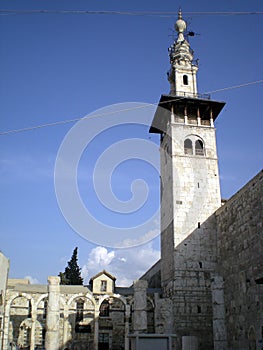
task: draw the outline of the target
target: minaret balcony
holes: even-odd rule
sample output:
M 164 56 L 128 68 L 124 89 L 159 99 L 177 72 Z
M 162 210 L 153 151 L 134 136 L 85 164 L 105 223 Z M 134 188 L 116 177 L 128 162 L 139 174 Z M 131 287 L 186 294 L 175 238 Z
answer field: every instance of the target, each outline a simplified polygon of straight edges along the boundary
M 214 122 L 221 111 L 225 104 L 224 102 L 215 101 L 211 100 L 209 95 L 201 95 L 197 93 L 192 96 L 188 93 L 184 93 L 180 96 L 177 91 L 177 94 L 162 95 L 158 104 L 158 107 L 155 113 L 152 124 L 149 131 L 152 133 L 158 133 L 162 134 L 166 132 L 170 122 L 201 127 L 214 127 Z
M 184 117 L 186 116 L 174 115 L 174 119 L 173 121 L 174 123 L 185 124 L 189 125 L 198 126 L 211 127 L 211 120 L 201 119 L 200 117 L 200 121 L 198 124 L 198 118 L 196 117 L 187 117 L 187 119 Z
M 170 95 L 177 96 L 187 97 L 201 99 L 205 100 L 209 100 L 211 99 L 211 95 L 207 94 L 194 93 L 182 91 L 178 91 L 176 92 L 175 90 L 171 90 L 170 93 Z

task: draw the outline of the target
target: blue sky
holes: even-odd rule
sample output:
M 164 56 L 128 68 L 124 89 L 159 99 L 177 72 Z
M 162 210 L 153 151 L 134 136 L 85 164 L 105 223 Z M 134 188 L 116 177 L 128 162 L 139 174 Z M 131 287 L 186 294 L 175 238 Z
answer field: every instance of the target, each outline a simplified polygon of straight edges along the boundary
M 166 73 L 169 68 L 167 50 L 174 38 L 173 26 L 176 19 L 176 15 L 133 15 L 43 14 L 1 13 L 0 18 L 0 97 L 0 132 L 83 117 L 109 105 L 133 102 L 157 104 L 161 93 L 169 93 L 169 85 L 166 79 Z M 1 184 L 1 216 L 0 249 L 11 261 L 10 277 L 22 278 L 28 276 L 41 283 L 46 283 L 47 275 L 56 275 L 64 269 L 75 247 L 79 246 L 79 262 L 87 279 L 104 267 L 114 274 L 120 284 L 128 283 L 142 274 L 159 257 L 159 243 L 158 238 L 136 248 L 122 249 L 108 248 L 90 242 L 80 236 L 70 227 L 59 209 L 54 188 L 54 170 L 57 153 L 64 138 L 76 122 L 0 136 Z M 196 1 L 192 0 L 177 2 L 173 0 L 131 1 L 65 1 L 51 0 L 39 1 L 1 0 L 0 5 L 1 10 L 68 10 L 156 12 L 176 13 L 181 5 L 189 29 L 199 34 L 190 38 L 190 43 L 195 52 L 195 58 L 199 58 L 198 89 L 200 93 L 206 93 L 263 79 L 262 64 L 262 38 L 263 26 L 262 15 L 234 14 L 200 14 L 196 12 L 263 12 L 262 1 Z M 263 142 L 262 133 L 262 82 L 239 88 L 223 90 L 212 94 L 213 99 L 227 102 L 216 123 L 222 197 L 228 198 L 261 170 Z M 114 221 L 127 228 L 133 220 L 143 220 L 159 206 L 159 177 L 155 170 L 140 161 L 125 162 L 113 175 L 113 191 L 122 201 L 131 197 L 130 182 L 141 176 L 148 184 L 150 196 L 141 214 L 137 212 L 137 217 L 115 216 L 105 212 L 105 208 L 97 207 L 94 193 L 90 187 L 91 172 L 100 151 L 112 143 L 131 136 L 158 143 L 158 138 L 148 135 L 147 127 L 131 127 L 127 128 L 115 128 L 110 135 L 101 134 L 81 160 L 79 184 L 83 198 L 91 200 L 91 209 L 99 219 Z M 98 122 L 103 125 L 103 118 Z

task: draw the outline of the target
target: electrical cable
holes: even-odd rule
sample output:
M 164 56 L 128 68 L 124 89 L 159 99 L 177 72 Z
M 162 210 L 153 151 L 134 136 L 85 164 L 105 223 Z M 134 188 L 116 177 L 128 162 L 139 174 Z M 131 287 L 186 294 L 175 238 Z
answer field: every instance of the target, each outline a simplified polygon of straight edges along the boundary
M 81 120 L 94 118 L 101 117 L 117 113 L 121 113 L 129 111 L 148 107 L 148 105 L 143 105 L 130 108 L 115 111 L 111 112 L 95 114 L 88 115 L 84 117 L 79 117 L 51 123 L 37 125 L 35 126 L 11 130 L 0 132 L 0 136 L 28 131 L 31 131 L 37 129 L 53 126 L 62 125 L 64 124 L 76 122 Z M 209 94 L 240 88 L 261 83 L 263 83 L 263 79 L 251 82 L 241 84 L 227 87 L 207 92 L 204 94 Z M 164 103 L 171 102 L 175 99 L 172 100 L 163 102 Z M 155 105 L 158 106 L 158 104 L 156 103 L 151 103 L 151 105 Z M 181 97 L 182 100 L 185 97 Z M 177 99 L 180 100 L 180 97 Z
M 165 12 L 155 11 L 157 12 L 149 11 L 103 11 L 81 10 L 44 10 L 46 9 L 38 10 L 14 10 L 6 9 L 8 10 L 1 9 L 0 14 L 4 15 L 21 14 L 19 15 L 28 14 L 73 14 L 96 15 L 119 15 L 142 16 L 149 16 L 170 17 L 178 16 L 178 12 Z M 188 15 L 192 16 L 199 15 L 216 15 L 223 16 L 228 15 L 226 16 L 233 15 L 262 15 L 263 12 L 259 11 L 242 11 L 244 12 L 236 11 L 221 11 L 209 12 L 205 11 L 191 12 L 184 11 L 184 15 Z

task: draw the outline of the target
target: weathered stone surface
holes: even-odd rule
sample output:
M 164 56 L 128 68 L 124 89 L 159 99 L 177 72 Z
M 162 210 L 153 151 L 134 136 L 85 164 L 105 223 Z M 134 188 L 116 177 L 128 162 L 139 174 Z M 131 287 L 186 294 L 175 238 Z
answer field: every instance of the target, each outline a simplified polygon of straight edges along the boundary
M 262 226 L 263 218 L 263 173 L 262 171 L 234 196 L 221 208 L 216 213 L 217 225 L 219 270 L 224 280 L 224 292 L 226 319 L 226 323 L 228 338 L 228 346 L 232 349 L 246 349 L 250 347 L 252 340 L 249 340 L 248 334 L 250 329 L 254 329 L 257 342 L 259 342 L 262 338 L 263 302 L 263 291 L 262 287 L 263 281 L 263 230 Z
M 134 312 L 133 329 L 135 333 L 140 333 L 147 332 L 147 289 L 148 285 L 147 281 L 143 280 L 138 280 L 134 282 Z
M 193 336 L 182 336 L 182 350 L 198 350 L 198 341 L 197 337 Z
M 59 339 L 60 341 L 59 332 L 60 310 L 60 278 L 55 276 L 49 276 L 48 279 L 48 303 L 47 312 L 46 329 L 46 333 L 45 346 L 46 350 L 59 350 Z

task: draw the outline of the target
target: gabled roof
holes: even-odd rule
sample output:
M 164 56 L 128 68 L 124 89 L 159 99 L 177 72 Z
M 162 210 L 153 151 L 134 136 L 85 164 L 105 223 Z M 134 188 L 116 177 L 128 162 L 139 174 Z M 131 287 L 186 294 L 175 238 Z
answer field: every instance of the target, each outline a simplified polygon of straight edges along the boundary
M 91 276 L 90 282 L 91 284 L 93 280 L 97 278 L 103 274 L 104 274 L 114 281 L 116 280 L 116 278 L 108 272 L 105 270 L 104 270 L 100 272 L 99 273 L 92 277 Z

